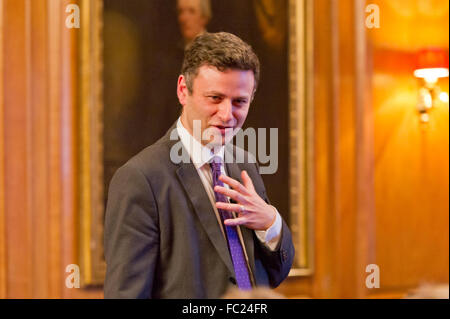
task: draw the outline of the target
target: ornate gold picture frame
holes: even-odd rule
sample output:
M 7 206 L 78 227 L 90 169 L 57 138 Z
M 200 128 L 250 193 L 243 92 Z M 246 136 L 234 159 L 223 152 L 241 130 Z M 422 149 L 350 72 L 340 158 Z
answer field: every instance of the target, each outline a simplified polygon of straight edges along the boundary
M 102 84 L 102 28 L 103 0 L 80 0 L 81 23 L 78 53 L 79 59 L 79 87 L 78 134 L 79 148 L 78 166 L 80 174 L 78 180 L 79 233 L 78 244 L 81 280 L 82 286 L 103 285 L 106 267 L 103 255 L 103 225 L 104 207 L 103 166 L 102 117 L 103 107 Z
M 290 132 L 290 165 L 289 169 L 290 185 L 290 226 L 296 251 L 294 265 L 290 272 L 290 276 L 300 276 L 312 274 L 314 253 L 313 244 L 313 213 L 314 187 L 313 183 L 314 159 L 313 139 L 314 135 L 313 76 L 314 72 L 313 65 L 313 0 L 289 0 L 289 94 L 290 104 L 289 108 Z

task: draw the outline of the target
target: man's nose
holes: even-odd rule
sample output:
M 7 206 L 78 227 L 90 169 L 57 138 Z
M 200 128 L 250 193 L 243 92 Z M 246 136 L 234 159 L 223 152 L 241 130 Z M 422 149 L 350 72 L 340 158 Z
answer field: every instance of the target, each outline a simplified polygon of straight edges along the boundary
M 227 123 L 228 122 L 233 118 L 232 111 L 232 106 L 231 102 L 225 100 L 220 104 L 219 108 L 219 112 L 218 113 L 219 117 L 223 123 Z

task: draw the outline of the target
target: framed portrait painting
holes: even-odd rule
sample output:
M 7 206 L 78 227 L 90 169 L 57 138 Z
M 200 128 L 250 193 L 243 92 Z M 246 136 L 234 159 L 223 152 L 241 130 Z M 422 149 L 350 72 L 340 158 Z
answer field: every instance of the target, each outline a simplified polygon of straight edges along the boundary
M 312 79 L 312 0 L 276 0 L 222 1 L 216 0 L 80 0 L 82 26 L 79 41 L 79 107 L 77 111 L 79 151 L 78 164 L 80 173 L 78 185 L 79 193 L 79 235 L 78 248 L 83 286 L 101 285 L 104 279 L 105 265 L 103 254 L 103 221 L 109 183 L 115 171 L 134 155 L 160 138 L 178 118 L 181 112 L 176 93 L 176 86 L 185 48 L 196 32 L 232 32 L 251 45 L 260 59 L 261 67 L 261 79 L 244 128 L 275 128 L 277 132 L 277 167 L 273 174 L 262 175 L 270 200 L 290 226 L 296 250 L 296 258 L 290 275 L 310 275 L 313 270 L 312 213 L 313 179 L 312 138 L 313 130 Z M 260 166 L 268 165 L 260 160 Z

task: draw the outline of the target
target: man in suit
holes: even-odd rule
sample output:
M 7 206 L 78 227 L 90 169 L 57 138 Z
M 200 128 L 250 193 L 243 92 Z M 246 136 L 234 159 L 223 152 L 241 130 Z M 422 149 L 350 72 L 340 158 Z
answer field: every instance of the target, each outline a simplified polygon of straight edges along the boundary
M 105 220 L 105 255 L 107 267 L 105 290 L 105 298 L 220 298 L 232 284 L 245 291 L 257 286 L 277 287 L 287 276 L 293 263 L 294 249 L 289 229 L 276 208 L 270 205 L 258 167 L 253 158 L 243 150 L 234 148 L 229 141 L 244 123 L 259 80 L 259 61 L 250 46 L 232 34 L 222 33 L 205 33 L 197 37 L 186 50 L 181 74 L 178 79 L 177 94 L 183 109 L 180 117 L 164 137 L 138 154 L 117 170 L 110 185 Z M 243 154 L 244 161 L 238 160 L 238 154 Z M 184 155 L 180 162 L 179 151 Z

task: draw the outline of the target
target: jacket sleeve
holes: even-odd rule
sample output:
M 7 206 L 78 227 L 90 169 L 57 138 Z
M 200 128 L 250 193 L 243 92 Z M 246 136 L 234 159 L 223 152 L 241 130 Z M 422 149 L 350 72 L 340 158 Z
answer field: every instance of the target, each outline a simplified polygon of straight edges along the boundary
M 259 254 L 268 275 L 270 286 L 274 288 L 280 285 L 281 283 L 288 275 L 293 263 L 295 254 L 295 250 L 292 239 L 292 236 L 288 226 L 284 220 L 282 222 L 281 237 L 275 250 L 271 250 L 259 240 L 255 240 Z M 257 162 L 255 163 L 256 170 L 251 177 L 254 182 L 257 191 L 264 200 L 269 204 L 270 204 L 261 175 L 259 173 L 259 166 Z
M 104 237 L 105 257 L 107 268 L 104 289 L 105 298 L 150 298 L 152 294 L 152 288 L 154 281 L 154 274 L 159 251 L 159 236 L 157 208 L 150 184 L 139 169 L 127 164 L 115 173 L 110 184 L 105 217 Z
M 276 250 L 272 251 L 262 243 L 256 240 L 258 248 L 260 254 L 259 254 L 267 273 L 269 277 L 269 282 L 271 287 L 274 288 L 280 285 L 281 283 L 288 275 L 293 263 L 295 252 L 290 231 L 284 220 L 283 219 L 282 234 Z

